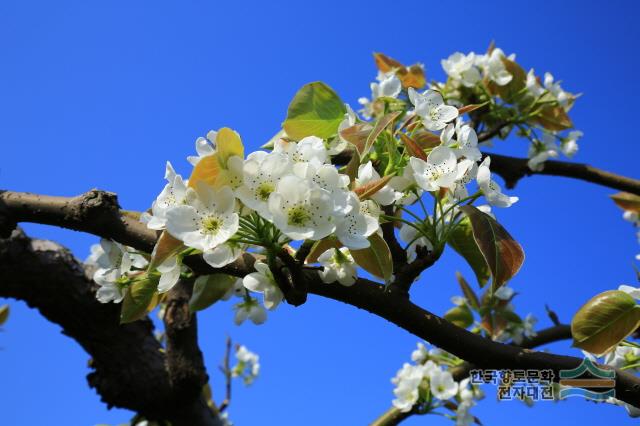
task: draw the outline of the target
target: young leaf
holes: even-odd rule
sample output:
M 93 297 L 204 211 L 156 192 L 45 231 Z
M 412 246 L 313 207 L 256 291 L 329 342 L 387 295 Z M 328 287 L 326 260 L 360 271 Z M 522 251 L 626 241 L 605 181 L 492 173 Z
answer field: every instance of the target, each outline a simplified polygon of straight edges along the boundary
M 374 232 L 368 239 L 371 245 L 367 248 L 358 250 L 351 250 L 352 257 L 358 265 L 371 274 L 387 281 L 390 280 L 393 270 L 393 265 L 390 251 L 387 244 L 381 236 Z
M 159 300 L 157 291 L 158 279 L 147 277 L 146 278 L 137 280 L 132 283 L 126 291 L 122 304 L 120 319 L 121 324 L 132 322 L 140 319 L 146 316 L 149 312 L 155 308 Z
M 343 245 L 334 237 L 330 236 L 315 242 L 306 258 L 305 262 L 310 264 L 318 262 L 318 257 L 323 253 L 328 250 L 332 248 L 339 248 Z
M 239 135 L 231 129 L 226 127 L 221 129 L 217 132 L 216 139 L 216 152 L 212 155 L 201 158 L 194 168 L 188 182 L 189 187 L 195 188 L 198 181 L 203 181 L 217 189 L 228 184 L 228 159 L 233 156 L 244 157 L 244 147 Z
M 411 156 L 427 161 L 427 156 L 421 147 L 412 139 L 407 135 L 403 133 L 400 133 L 400 137 L 403 142 L 407 148 L 408 151 Z M 438 139 L 438 145 L 440 142 Z
M 516 100 L 516 96 L 519 95 L 526 85 L 527 74 L 521 66 L 515 62 L 503 56 L 501 60 L 506 70 L 512 75 L 512 79 L 508 84 L 501 86 L 492 81 L 487 84 L 490 92 L 498 95 L 507 102 L 512 102 Z
M 396 75 L 399 79 L 403 87 L 406 88 L 412 87 L 416 89 L 423 87 L 426 83 L 426 79 L 423 67 L 417 64 L 407 67 L 396 60 L 389 57 L 381 53 L 374 53 L 374 58 L 377 68 L 384 73 L 395 71 Z
M 360 156 L 357 150 L 353 150 L 351 158 L 346 166 L 345 170 L 345 174 L 349 177 L 350 181 L 350 189 L 352 189 L 355 184 L 356 179 L 358 174 L 358 170 L 361 162 Z
M 222 298 L 233 286 L 237 278 L 224 274 L 210 274 L 212 275 L 200 276 L 195 280 L 192 295 L 189 302 L 189 309 L 193 312 L 202 310 L 210 306 Z
M 596 355 L 600 356 L 608 352 L 625 338 L 635 331 L 640 324 L 640 309 L 631 295 L 619 290 L 610 290 L 595 296 L 579 309 L 571 322 L 571 330 L 574 341 L 573 345 Z
M 480 303 L 475 293 L 460 272 L 456 272 L 456 277 L 464 296 L 467 300 L 473 309 L 478 310 L 480 306 Z
M 365 200 L 373 196 L 379 191 L 389 182 L 393 175 L 388 175 L 381 178 L 371 181 L 364 185 L 358 187 L 353 190 L 360 200 Z
M 160 264 L 173 255 L 175 255 L 185 247 L 182 242 L 169 234 L 168 231 L 164 230 L 155 244 L 147 270 L 150 272 L 156 269 Z
M 307 136 L 315 136 L 326 139 L 336 134 L 346 111 L 344 103 L 332 89 L 323 82 L 313 82 L 303 86 L 295 95 L 289 106 L 286 119 L 283 124 L 284 129 L 288 136 L 294 139 L 299 140 Z
M 572 128 L 573 124 L 563 107 L 559 106 L 548 106 L 541 111 L 536 120 L 544 128 L 551 131 L 560 131 Z
M 624 210 L 631 211 L 636 213 L 640 213 L 640 196 L 633 194 L 624 192 L 620 192 L 610 196 L 616 205 L 617 205 Z
M 373 129 L 372 125 L 368 123 L 356 123 L 356 124 L 340 131 L 340 136 L 346 140 L 350 143 L 355 146 L 357 152 L 360 153 L 364 152 L 367 141 Z
M 472 269 L 477 279 L 479 285 L 482 287 L 487 283 L 491 273 L 487 263 L 474 238 L 471 225 L 469 218 L 463 218 L 453 231 L 450 234 L 447 243 L 459 254 L 464 258 Z
M 10 309 L 9 305 L 5 305 L 7 304 L 0 306 L 0 326 L 4 324 L 7 320 L 9 316 L 10 310 Z
M 503 285 L 517 273 L 522 265 L 524 260 L 524 253 L 522 248 L 500 224 L 490 216 L 482 212 L 472 205 L 465 205 L 459 209 L 466 214 L 470 221 L 473 237 L 491 272 L 492 278 L 491 292 L 494 292 Z
M 452 323 L 457 326 L 462 328 L 466 328 L 473 324 L 473 315 L 471 311 L 467 305 L 463 305 L 459 306 L 455 306 L 445 313 L 444 318 Z
M 460 108 L 458 108 L 458 111 L 459 115 L 460 115 L 471 112 L 483 107 L 483 106 L 487 105 L 487 102 L 480 104 L 472 104 L 464 106 Z

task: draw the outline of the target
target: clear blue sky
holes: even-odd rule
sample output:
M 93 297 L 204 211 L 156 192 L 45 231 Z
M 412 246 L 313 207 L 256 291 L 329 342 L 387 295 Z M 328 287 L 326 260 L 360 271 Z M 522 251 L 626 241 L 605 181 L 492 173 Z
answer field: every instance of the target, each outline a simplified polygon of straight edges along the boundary
M 446 6 L 441 2 L 312 2 L 116 1 L 105 2 L 4 0 L 0 5 L 0 188 L 73 196 L 94 187 L 117 192 L 124 208 L 145 210 L 163 185 L 164 162 L 169 159 L 185 174 L 195 138 L 225 125 L 238 129 L 247 145 L 255 150 L 277 131 L 291 97 L 303 83 L 323 79 L 350 103 L 369 92 L 369 83 L 375 75 L 371 53 L 379 50 L 406 63 L 424 62 L 430 78 L 443 78 L 440 60 L 455 51 L 484 51 L 492 39 L 508 53 L 517 52 L 519 62 L 540 72 L 550 70 L 570 91 L 585 93 L 571 113 L 575 123 L 585 134 L 577 159 L 638 178 L 637 109 L 639 94 L 637 44 L 640 39 L 637 1 L 496 2 L 460 1 Z M 390 379 L 412 351 L 418 339 L 387 322 L 337 302 L 313 297 L 302 308 L 280 307 L 264 326 L 233 326 L 231 304 L 220 304 L 202 314 L 200 339 L 218 400 L 222 398 L 221 378 L 217 371 L 227 334 L 260 354 L 264 373 L 251 388 L 236 385 L 230 412 L 235 424 L 363 425 L 388 407 L 392 398 Z M 549 303 L 565 322 L 591 295 L 633 281 L 632 259 L 639 250 L 632 228 L 606 196 L 614 191 L 561 178 L 536 177 L 523 180 L 513 193 L 522 199 L 512 209 L 497 211 L 499 219 L 523 245 L 527 254 L 525 266 L 511 284 L 523 295 L 517 306 L 520 313 L 534 312 L 547 327 L 543 304 Z M 126 423 L 132 413 L 107 409 L 86 383 L 88 356 L 58 329 L 21 303 L 10 301 L 13 313 L 0 336 L 0 421 L 5 425 Z M 540 403 L 532 410 L 517 402 L 494 403 L 490 387 L 487 400 L 474 411 L 488 425 L 517 421 L 519 425 L 560 424 L 631 423 L 623 409 L 574 400 L 558 403 Z M 458 292 L 453 273 L 460 269 L 471 279 L 469 268 L 453 253 L 449 253 L 415 285 L 414 301 L 440 314 L 450 307 L 449 297 Z M 84 259 L 95 237 L 41 226 L 24 226 L 32 236 L 57 239 Z M 517 140 L 498 145 L 499 152 L 525 155 L 526 142 Z M 452 424 L 432 416 L 413 419 L 406 424 Z M 567 342 L 551 347 L 557 351 L 569 351 Z

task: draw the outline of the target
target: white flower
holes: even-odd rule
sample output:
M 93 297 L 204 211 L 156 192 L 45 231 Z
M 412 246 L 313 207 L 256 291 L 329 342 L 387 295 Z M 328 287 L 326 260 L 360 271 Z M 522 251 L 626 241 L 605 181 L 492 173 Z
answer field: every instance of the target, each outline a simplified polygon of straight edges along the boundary
M 390 179 L 388 186 L 392 188 L 395 192 L 395 203 L 399 205 L 409 205 L 414 203 L 423 192 L 423 190 L 417 186 L 414 176 L 414 172 L 409 162 L 404 168 L 401 176 L 395 176 Z
M 534 69 L 532 69 L 527 73 L 526 86 L 527 90 L 532 97 L 537 98 L 541 96 L 545 91 L 545 90 L 540 84 L 537 78 L 534 73 Z
M 356 195 L 352 192 L 348 194 L 346 214 L 341 213 L 335 217 L 336 223 L 335 235 L 342 244 L 348 248 L 355 249 L 362 249 L 371 246 L 367 238 L 379 229 L 379 224 L 378 219 L 370 215 L 362 213 L 361 203 Z
M 622 291 L 628 294 L 632 297 L 636 299 L 640 299 L 640 288 L 636 288 L 628 285 L 619 285 L 618 290 Z
M 380 97 L 385 97 L 396 98 L 399 94 L 402 88 L 400 80 L 397 77 L 394 72 L 390 72 L 386 73 L 379 73 L 377 77 L 378 83 L 371 83 L 372 99 L 374 100 Z
M 583 132 L 577 130 L 569 132 L 567 137 L 562 139 L 560 148 L 565 156 L 570 157 L 574 156 L 577 152 L 579 148 L 578 147 L 577 140 L 583 136 Z
M 479 71 L 475 66 L 475 53 L 472 52 L 467 55 L 457 52 L 448 57 L 448 58 L 441 61 L 441 64 L 448 76 L 455 80 L 459 80 L 465 87 L 472 87 L 482 79 Z
M 236 189 L 236 195 L 246 206 L 256 211 L 263 217 L 269 219 L 271 216 L 268 209 L 268 201 L 269 197 L 276 187 L 281 178 L 291 171 L 291 167 L 292 163 L 287 155 L 281 152 L 274 152 L 270 154 L 261 151 L 257 151 L 249 155 L 245 161 L 243 167 L 243 185 Z
M 243 284 L 243 279 L 241 278 L 237 278 L 239 279 L 236 279 L 233 285 L 222 298 L 222 300 L 228 300 L 233 296 L 238 297 L 242 297 L 246 295 L 246 290 Z
M 171 289 L 178 281 L 180 277 L 182 267 L 182 263 L 175 254 L 164 260 L 161 264 L 157 266 L 157 270 L 161 275 L 157 288 L 159 293 L 164 293 Z
M 491 53 L 481 60 L 483 63 L 485 72 L 490 80 L 493 81 L 500 86 L 503 86 L 509 83 L 513 77 L 506 69 L 502 60 L 505 56 L 503 51 L 498 48 L 494 48 Z M 513 54 L 508 58 L 513 60 Z
M 341 136 L 340 132 L 346 129 L 355 125 L 357 121 L 357 115 L 349 105 L 345 104 L 347 111 L 343 120 L 339 125 L 338 130 L 338 136 L 329 143 L 327 153 L 330 155 L 334 155 L 338 154 L 344 150 L 348 146 L 349 142 Z
M 569 93 L 564 91 L 561 87 L 560 82 L 554 82 L 554 76 L 550 73 L 546 72 L 544 76 L 544 85 L 547 90 L 554 96 L 555 96 L 558 102 L 564 109 L 568 109 L 572 97 Z
M 226 186 L 217 191 L 203 182 L 198 182 L 196 190 L 189 188 L 187 192 L 187 204 L 174 207 L 167 211 L 167 229 L 172 236 L 182 241 L 187 246 L 204 251 L 210 250 L 227 241 L 239 229 L 239 219 L 238 214 L 234 212 L 235 206 L 235 200 L 232 189 Z
M 477 182 L 484 195 L 485 199 L 491 206 L 500 207 L 509 207 L 513 204 L 518 201 L 518 197 L 510 197 L 503 194 L 500 186 L 495 181 L 491 179 L 490 164 L 490 157 L 486 157 L 478 168 L 477 177 Z
M 323 270 L 317 272 L 324 283 L 331 283 L 336 281 L 345 286 L 350 286 L 355 283 L 357 276 L 355 263 L 348 249 L 343 247 L 339 249 L 330 249 L 322 253 L 318 258 L 318 262 L 323 266 Z
M 217 246 L 212 249 L 203 252 L 203 259 L 211 266 L 215 268 L 221 268 L 233 262 L 240 257 L 240 256 L 246 248 L 244 245 L 233 242 L 227 242 Z
M 167 162 L 166 167 L 165 178 L 168 182 L 165 186 L 152 205 L 152 213 L 150 214 L 145 212 L 141 217 L 141 221 L 146 224 L 148 228 L 156 230 L 161 230 L 166 228 L 166 214 L 169 209 L 185 202 L 187 187 L 181 176 L 176 173 L 170 163 L 171 162 Z
M 243 345 L 242 345 L 237 348 L 235 355 L 238 362 L 233 368 L 231 372 L 233 377 L 242 377 L 246 385 L 251 384 L 259 374 L 260 370 L 259 356 L 256 354 L 250 351 Z
M 298 176 L 303 177 L 308 175 L 307 167 L 311 166 L 318 167 L 326 162 L 328 158 L 328 154 L 326 148 L 322 139 L 315 136 L 308 136 L 297 142 L 287 142 L 281 139 L 276 144 L 273 151 L 275 153 L 282 153 L 287 155 L 293 164 L 293 170 Z
M 410 158 L 411 167 L 414 173 L 414 177 L 418 185 L 426 191 L 435 191 L 441 188 L 447 188 L 452 187 L 455 182 L 457 175 L 457 159 L 453 150 L 444 146 L 438 146 L 431 151 L 427 157 L 427 161 L 414 157 Z
M 197 138 L 195 144 L 197 156 L 188 156 L 186 160 L 194 166 L 205 156 L 213 155 L 216 151 L 215 150 L 215 143 L 217 135 L 216 131 L 211 130 L 207 133 L 206 138 L 201 137 Z
M 406 363 L 397 373 L 395 377 L 391 380 L 396 386 L 393 392 L 396 397 L 392 402 L 395 407 L 402 412 L 409 412 L 413 406 L 418 401 L 419 395 L 419 387 L 425 377 L 429 367 L 422 365 L 413 365 Z
M 458 383 L 453 378 L 450 372 L 438 369 L 433 371 L 430 377 L 430 387 L 431 391 L 435 397 L 442 400 L 446 400 L 455 396 L 458 392 Z
M 514 291 L 511 287 L 505 286 L 503 286 L 494 292 L 494 296 L 499 299 L 507 301 L 511 299 L 513 296 L 515 292 Z
M 266 311 L 263 306 L 260 305 L 256 299 L 250 298 L 243 302 L 235 305 L 234 308 L 236 312 L 235 313 L 234 321 L 236 325 L 241 325 L 248 317 L 254 324 L 258 325 L 262 324 L 267 320 L 267 315 Z
M 409 99 L 415 107 L 415 113 L 422 118 L 423 124 L 428 130 L 440 130 L 444 128 L 448 122 L 452 121 L 459 115 L 457 107 L 445 105 L 442 95 L 438 92 L 433 90 L 427 90 L 421 94 L 416 91 L 412 88 L 408 88 L 408 93 Z
M 379 174 L 375 169 L 370 160 L 368 162 L 359 166 L 358 171 L 358 175 L 356 179 L 356 187 L 362 186 L 381 178 Z M 370 198 L 382 205 L 389 205 L 393 203 L 396 197 L 395 192 L 392 187 L 387 184 Z
M 616 368 L 621 368 L 631 364 L 637 364 L 640 359 L 640 349 L 634 347 L 622 346 L 618 345 L 614 351 L 612 351 L 605 355 L 604 362 L 606 364 Z M 633 369 L 638 371 L 638 366 Z
M 256 271 L 247 275 L 243 279 L 243 283 L 244 287 L 251 291 L 263 294 L 264 304 L 267 309 L 272 310 L 276 308 L 283 299 L 283 294 L 273 276 L 267 264 L 258 261 L 253 264 Z
M 548 132 L 544 132 L 541 140 L 535 142 L 530 145 L 528 156 L 529 158 L 527 165 L 533 171 L 539 171 L 543 170 L 545 161 L 550 158 L 554 158 L 558 156 L 558 148 L 555 142 L 555 135 Z
M 329 192 L 316 186 L 311 182 L 293 175 L 288 175 L 281 179 L 277 186 L 276 191 L 272 193 L 269 199 L 269 210 L 273 218 L 273 223 L 288 237 L 295 240 L 301 240 L 305 239 L 318 240 L 323 238 L 335 231 L 335 225 L 332 220 L 335 204 Z
M 474 423 L 475 419 L 473 415 L 470 413 L 470 409 L 476 404 L 470 400 L 463 400 L 458 406 L 456 410 L 456 421 L 455 426 L 468 426 Z
M 109 240 L 101 239 L 99 248 L 93 245 L 91 249 L 92 253 L 88 260 L 95 263 L 98 268 L 94 273 L 93 279 L 101 287 L 97 290 L 96 297 L 102 303 L 107 303 L 112 301 L 118 303 L 123 299 L 124 293 L 117 282 L 134 268 L 141 269 L 145 267 L 148 263 L 146 259 L 140 255 L 136 253 L 130 248 Z
M 429 353 L 426 347 L 422 342 L 418 342 L 417 345 L 417 349 L 413 351 L 411 355 L 411 359 L 414 363 L 418 364 L 422 364 L 427 360 Z

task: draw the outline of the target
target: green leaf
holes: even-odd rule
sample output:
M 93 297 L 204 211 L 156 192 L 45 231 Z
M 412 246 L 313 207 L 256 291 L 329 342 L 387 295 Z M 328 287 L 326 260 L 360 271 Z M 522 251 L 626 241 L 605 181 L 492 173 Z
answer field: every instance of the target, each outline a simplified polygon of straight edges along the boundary
M 0 306 L 0 326 L 4 324 L 7 320 L 9 316 L 10 310 L 10 309 L 9 305 L 5 305 L 7 304 Z
M 456 277 L 464 296 L 467 300 L 473 309 L 479 310 L 480 304 L 477 296 L 460 272 L 456 272 Z
M 323 82 L 314 82 L 305 85 L 295 95 L 289 106 L 286 119 L 283 124 L 284 129 L 288 136 L 294 139 L 299 140 L 307 136 L 315 136 L 326 139 L 336 134 L 346 111 L 344 103 L 332 89 Z
M 595 296 L 579 309 L 572 320 L 571 327 L 572 335 L 574 340 L 573 345 L 596 355 L 600 356 L 608 352 L 625 338 L 635 331 L 640 324 L 640 309 L 631 295 L 619 290 L 610 290 Z
M 222 298 L 233 286 L 237 278 L 224 274 L 210 274 L 212 275 L 200 276 L 195 281 L 193 291 L 189 304 L 189 309 L 193 312 L 202 310 L 210 306 Z
M 471 311 L 467 305 L 463 305 L 459 306 L 455 306 L 445 313 L 444 318 L 452 323 L 457 326 L 462 328 L 466 328 L 473 324 L 473 315 Z
M 480 286 L 484 287 L 488 281 L 489 277 L 491 276 L 491 272 L 484 257 L 481 252 L 474 238 L 470 221 L 468 217 L 464 217 L 450 234 L 447 243 L 459 254 L 465 259 L 472 269 Z
M 387 244 L 381 236 L 374 232 L 368 239 L 370 243 L 370 247 L 364 249 L 354 250 L 350 251 L 355 262 L 362 268 L 371 274 L 387 281 L 389 281 L 393 272 L 393 265 L 390 251 Z
M 459 209 L 466 214 L 470 221 L 473 237 L 491 272 L 492 278 L 491 292 L 493 293 L 507 282 L 518 272 L 524 261 L 524 252 L 520 244 L 516 242 L 506 230 L 494 219 L 471 205 L 465 205 Z
M 132 322 L 144 318 L 148 313 L 154 309 L 157 304 L 159 299 L 157 291 L 158 278 L 146 276 L 148 277 L 134 281 L 127 289 L 122 303 L 120 319 L 121 324 Z

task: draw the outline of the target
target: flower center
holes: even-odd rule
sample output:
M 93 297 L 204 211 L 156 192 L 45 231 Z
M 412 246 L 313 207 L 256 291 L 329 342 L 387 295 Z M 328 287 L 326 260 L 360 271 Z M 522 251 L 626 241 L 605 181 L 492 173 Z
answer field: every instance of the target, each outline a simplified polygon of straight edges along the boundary
M 303 226 L 312 218 L 307 208 L 304 206 L 298 205 L 300 206 L 295 206 L 290 208 L 287 213 L 288 224 L 294 226 Z
M 218 218 L 213 216 L 209 216 L 202 220 L 202 227 L 203 233 L 215 234 L 219 231 L 222 226 L 222 221 Z
M 258 199 L 262 201 L 267 201 L 269 197 L 269 196 L 275 189 L 274 185 L 272 183 L 268 182 L 264 182 L 257 187 L 255 193 Z

